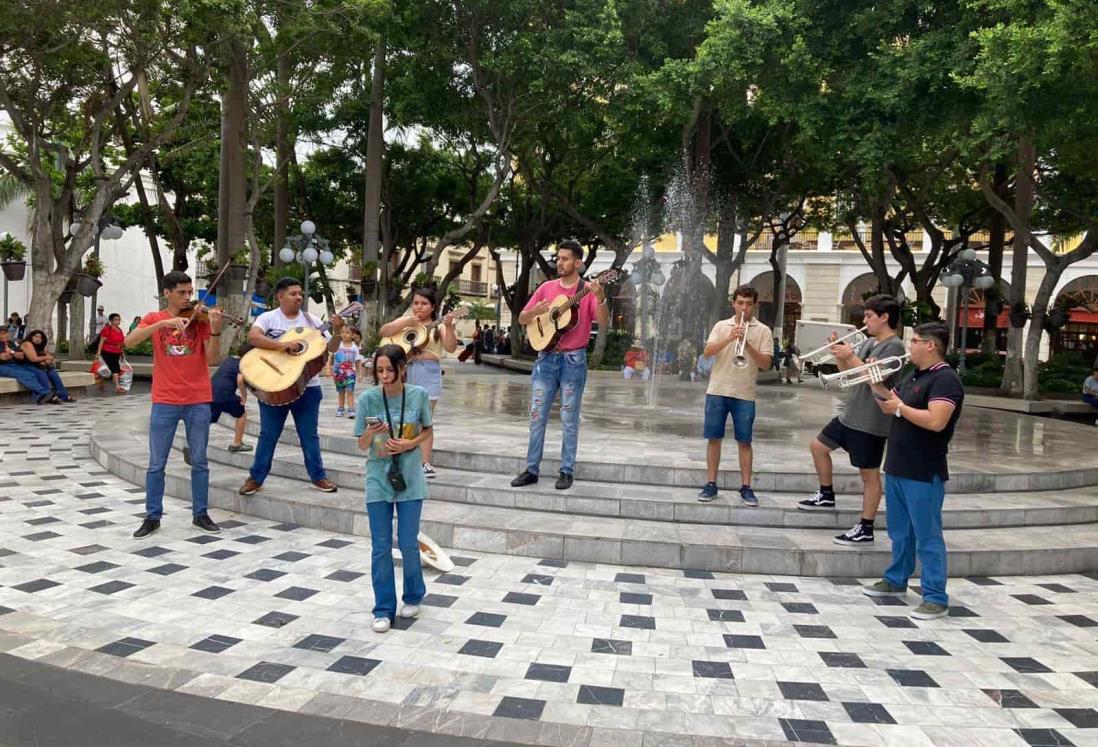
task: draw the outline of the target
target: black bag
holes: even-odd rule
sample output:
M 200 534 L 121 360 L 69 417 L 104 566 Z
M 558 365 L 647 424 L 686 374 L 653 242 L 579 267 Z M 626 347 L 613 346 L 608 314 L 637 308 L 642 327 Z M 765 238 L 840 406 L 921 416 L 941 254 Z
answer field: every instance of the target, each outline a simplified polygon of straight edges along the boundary
M 395 454 L 392 458 L 387 475 L 387 481 L 396 493 L 403 493 L 407 488 L 406 482 L 400 469 L 400 454 Z

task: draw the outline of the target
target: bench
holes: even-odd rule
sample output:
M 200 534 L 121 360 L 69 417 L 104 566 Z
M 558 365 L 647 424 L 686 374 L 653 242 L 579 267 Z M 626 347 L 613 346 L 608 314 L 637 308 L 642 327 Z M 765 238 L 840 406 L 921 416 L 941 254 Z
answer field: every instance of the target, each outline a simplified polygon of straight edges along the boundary
M 74 397 L 79 397 L 87 394 L 88 387 L 95 385 L 95 377 L 87 372 L 67 371 L 61 370 L 61 379 L 65 386 Z M 30 392 L 16 380 L 8 378 L 0 378 L 0 401 L 9 403 L 22 402 Z

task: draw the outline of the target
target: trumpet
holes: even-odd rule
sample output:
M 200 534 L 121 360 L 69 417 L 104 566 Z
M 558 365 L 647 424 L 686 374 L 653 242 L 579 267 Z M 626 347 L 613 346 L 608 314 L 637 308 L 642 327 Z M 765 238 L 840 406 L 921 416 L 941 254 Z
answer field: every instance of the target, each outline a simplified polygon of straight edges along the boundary
M 909 358 L 909 354 L 905 353 L 897 356 L 893 356 L 868 363 L 833 374 L 824 374 L 819 377 L 825 389 L 830 382 L 837 381 L 841 389 L 845 390 L 862 383 L 881 383 L 888 377 L 901 371 Z
M 744 322 L 744 316 L 741 311 L 739 325 L 743 329 L 743 333 L 738 342 L 732 362 L 732 365 L 736 368 L 745 368 L 750 364 L 745 352 L 747 328 Z
M 834 360 L 834 355 L 830 352 L 818 360 L 814 357 L 828 350 L 833 345 L 841 342 L 845 342 L 852 347 L 856 347 L 862 344 L 868 339 L 865 333 L 868 327 L 864 326 L 863 327 L 847 334 L 808 353 L 800 356 L 800 362 L 803 367 L 805 362 L 811 362 L 814 366 L 819 366 Z

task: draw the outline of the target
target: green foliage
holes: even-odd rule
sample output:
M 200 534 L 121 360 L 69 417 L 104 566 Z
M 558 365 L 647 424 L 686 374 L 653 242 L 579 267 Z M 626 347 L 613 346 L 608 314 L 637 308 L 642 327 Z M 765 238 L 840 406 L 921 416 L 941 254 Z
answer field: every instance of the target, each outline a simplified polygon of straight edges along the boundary
M 135 346 L 126 347 L 125 352 L 127 355 L 137 357 L 137 356 L 152 357 L 153 355 L 153 343 L 151 339 L 149 339 Z
M 1067 351 L 1054 356 L 1048 361 L 1041 364 L 1038 373 L 1039 390 L 1043 393 L 1081 393 L 1083 381 L 1092 373 L 1093 359 L 1087 358 L 1077 351 Z
M 623 330 L 615 330 L 611 329 L 604 332 L 607 336 L 606 345 L 601 364 L 599 370 L 619 370 L 624 364 L 624 356 L 635 339 L 632 334 Z M 595 339 L 594 337 L 588 345 L 588 353 L 593 352 Z
M 19 262 L 25 260 L 26 250 L 26 246 L 19 240 L 9 233 L 5 233 L 0 238 L 0 261 L 7 262 Z
M 494 321 L 496 317 L 495 306 L 481 301 L 473 301 L 468 304 L 470 311 L 470 318 L 480 321 Z
M 86 257 L 83 268 L 84 273 L 92 277 L 99 279 L 104 275 L 106 269 L 101 259 L 93 253 Z

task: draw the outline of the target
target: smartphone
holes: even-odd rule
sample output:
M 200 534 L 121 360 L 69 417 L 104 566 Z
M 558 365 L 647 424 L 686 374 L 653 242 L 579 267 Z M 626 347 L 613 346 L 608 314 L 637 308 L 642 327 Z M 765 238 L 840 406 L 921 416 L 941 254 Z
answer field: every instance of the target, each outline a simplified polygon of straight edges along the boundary
M 366 416 L 366 422 L 367 426 L 370 426 L 380 424 L 381 421 L 379 417 L 373 416 Z

